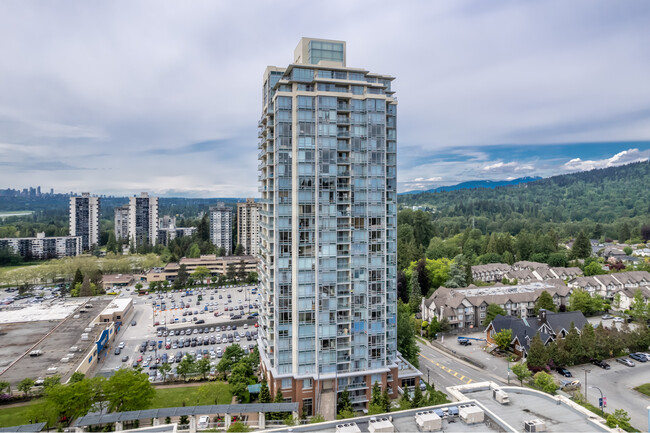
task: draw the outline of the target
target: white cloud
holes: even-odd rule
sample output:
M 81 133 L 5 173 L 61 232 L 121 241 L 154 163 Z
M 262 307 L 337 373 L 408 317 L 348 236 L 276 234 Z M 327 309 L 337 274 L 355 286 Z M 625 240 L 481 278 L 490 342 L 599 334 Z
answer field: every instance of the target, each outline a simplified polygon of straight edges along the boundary
M 497 169 L 509 168 L 513 168 L 517 166 L 517 162 L 502 163 L 504 162 L 496 162 L 498 163 L 491 164 L 484 167 L 483 168 L 484 171 L 489 171 Z
M 633 148 L 618 153 L 609 158 L 597 160 L 583 160 L 580 158 L 575 158 L 565 163 L 561 168 L 565 171 L 583 171 L 601 168 L 623 165 L 635 162 L 647 161 L 650 157 L 650 149 L 641 151 L 637 148 Z
M 434 177 L 426 178 L 420 177 L 413 179 L 413 182 L 434 182 L 441 181 L 442 179 L 442 177 L 438 176 L 439 177 Z

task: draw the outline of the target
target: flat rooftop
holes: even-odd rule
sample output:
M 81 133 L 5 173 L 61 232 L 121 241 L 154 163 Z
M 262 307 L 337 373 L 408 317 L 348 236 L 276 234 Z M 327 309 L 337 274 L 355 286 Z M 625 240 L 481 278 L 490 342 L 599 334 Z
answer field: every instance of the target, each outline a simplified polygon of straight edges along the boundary
M 49 302 L 45 301 L 38 303 L 29 303 L 19 304 L 10 308 L 3 308 L 0 312 L 0 324 L 4 323 L 31 322 L 53 320 L 62 320 L 67 317 L 87 300 L 80 298 L 63 300 L 56 298 Z
M 102 310 L 108 306 L 113 298 L 94 297 L 71 302 L 79 306 L 88 301 L 93 305 L 92 309 L 82 309 L 87 312 L 81 313 L 81 308 L 74 309 L 62 320 L 32 320 L 16 323 L 0 323 L 0 332 L 2 344 L 0 344 L 0 380 L 7 381 L 14 385 L 27 377 L 35 379 L 39 377 L 47 377 L 49 367 L 57 367 L 56 371 L 51 373 L 61 375 L 62 382 L 66 381 L 82 360 L 91 345 L 94 344 L 105 325 L 97 325 L 89 332 L 89 340 L 81 340 L 81 336 Z M 31 350 L 40 350 L 43 354 L 37 357 L 27 356 Z M 60 361 L 69 354 L 74 356 L 67 362 Z M 70 349 L 77 346 L 76 352 Z M 44 302 L 41 306 L 46 307 Z M 0 316 L 6 312 L 2 311 Z
M 132 298 L 117 298 L 113 299 L 110 303 L 101 313 L 104 314 L 112 314 L 115 312 L 119 312 L 123 311 L 133 302 Z
M 456 292 L 468 297 L 477 296 L 499 295 L 521 293 L 531 293 L 548 288 L 554 288 L 554 285 L 544 282 L 532 282 L 525 284 L 521 284 L 514 286 L 496 286 L 480 287 L 468 289 L 454 289 Z

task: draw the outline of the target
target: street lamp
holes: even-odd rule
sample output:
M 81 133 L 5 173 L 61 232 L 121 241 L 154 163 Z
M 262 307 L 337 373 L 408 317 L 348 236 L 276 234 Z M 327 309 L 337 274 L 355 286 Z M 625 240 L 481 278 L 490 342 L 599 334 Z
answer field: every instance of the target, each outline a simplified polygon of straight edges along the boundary
M 428 366 L 427 369 L 427 383 L 430 384 L 430 370 Z
M 599 405 L 601 409 L 601 414 L 604 418 L 604 402 L 605 402 L 603 394 L 601 389 L 597 387 L 593 386 L 590 388 L 594 388 L 596 389 L 600 392 L 601 396 L 599 401 Z M 649 420 L 650 418 L 650 412 L 649 414 Z M 650 409 L 650 405 L 648 408 Z M 585 390 L 586 392 L 586 387 Z

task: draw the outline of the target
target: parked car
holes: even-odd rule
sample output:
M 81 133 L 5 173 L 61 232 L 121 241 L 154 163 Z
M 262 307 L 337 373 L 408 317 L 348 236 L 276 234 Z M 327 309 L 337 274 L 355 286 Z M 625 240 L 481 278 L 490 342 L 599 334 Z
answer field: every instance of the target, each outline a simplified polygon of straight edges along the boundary
M 629 359 L 625 358 L 617 358 L 616 361 L 620 363 L 629 367 L 634 367 L 635 365 L 635 363 Z
M 427 389 L 426 384 L 421 378 L 419 381 L 419 384 L 420 390 L 424 392 Z
M 642 362 L 647 362 L 647 359 L 645 355 L 641 353 L 632 353 L 628 356 L 631 358 L 637 361 Z
M 124 355 L 126 356 L 122 357 L 122 362 L 128 362 L 129 357 L 127 356 L 129 355 Z
M 564 376 L 565 377 L 573 377 L 570 371 L 563 367 L 557 367 L 556 370 L 559 374 Z
M 613 321 L 616 323 L 624 323 L 625 320 L 624 319 L 620 317 L 615 317 Z
M 606 314 L 602 316 L 603 321 L 604 320 L 608 320 L 613 319 L 613 316 L 609 315 L 610 314 Z
M 600 367 L 604 369 L 608 370 L 611 368 L 609 364 L 604 361 L 600 360 L 592 359 L 591 362 L 592 364 Z

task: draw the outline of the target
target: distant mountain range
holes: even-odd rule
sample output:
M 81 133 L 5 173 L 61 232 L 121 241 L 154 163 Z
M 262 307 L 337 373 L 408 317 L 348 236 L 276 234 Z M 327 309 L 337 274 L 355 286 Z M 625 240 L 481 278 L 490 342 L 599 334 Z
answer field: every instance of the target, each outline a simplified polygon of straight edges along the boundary
M 493 189 L 497 187 L 515 185 L 536 181 L 542 179 L 542 177 L 534 176 L 536 177 L 524 177 L 511 180 L 494 181 L 490 180 L 484 180 L 468 181 L 456 184 L 455 185 L 443 186 L 434 189 L 424 190 L 417 190 L 400 193 L 400 195 L 412 194 L 429 193 L 452 191 L 464 189 L 475 189 L 480 188 Z

